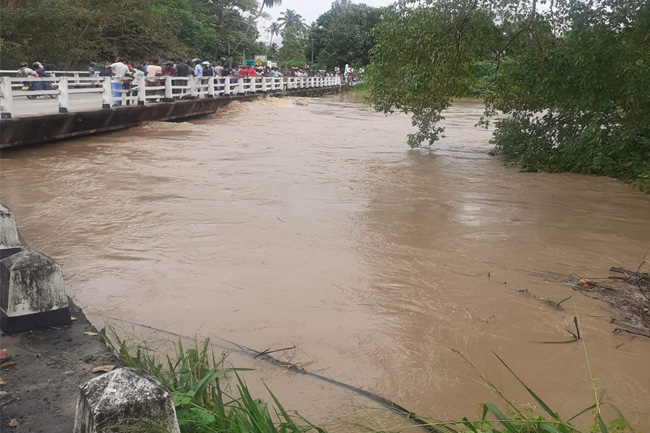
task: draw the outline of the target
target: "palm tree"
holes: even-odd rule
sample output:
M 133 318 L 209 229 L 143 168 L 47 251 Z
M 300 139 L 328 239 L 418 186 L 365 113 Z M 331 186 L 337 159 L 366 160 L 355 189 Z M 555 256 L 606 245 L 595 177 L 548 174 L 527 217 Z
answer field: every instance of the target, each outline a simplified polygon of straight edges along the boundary
M 243 37 L 238 43 L 232 51 L 235 51 L 241 44 L 245 40 L 252 25 L 262 14 L 264 7 L 270 7 L 279 6 L 282 4 L 282 0 L 262 0 L 261 3 L 260 8 L 257 14 L 251 20 L 249 17 L 249 22 Z
M 268 29 L 268 30 L 270 34 L 270 40 L 269 45 L 272 45 L 272 39 L 274 35 L 279 35 L 281 30 L 281 26 L 278 22 L 275 22 L 271 23 Z
M 281 27 L 283 31 L 287 31 L 287 30 L 292 28 L 296 30 L 300 33 L 304 32 L 306 27 L 304 19 L 301 15 L 296 13 L 295 10 L 288 9 L 284 12 L 281 12 L 281 17 L 277 20 Z

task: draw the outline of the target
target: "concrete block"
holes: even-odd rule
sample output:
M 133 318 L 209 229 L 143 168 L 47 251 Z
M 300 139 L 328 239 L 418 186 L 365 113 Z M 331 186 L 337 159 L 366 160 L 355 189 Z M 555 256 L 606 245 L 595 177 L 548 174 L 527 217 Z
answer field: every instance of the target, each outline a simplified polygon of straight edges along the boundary
M 3 331 L 8 332 L 19 332 L 32 329 L 66 324 L 70 322 L 70 314 L 67 296 L 64 291 L 63 279 L 59 264 L 52 259 L 39 252 L 27 249 L 0 260 L 0 324 Z
M 19 233 L 15 221 L 13 213 L 6 207 L 0 204 L 0 259 L 4 258 L 21 251 L 24 242 Z
M 143 371 L 130 368 L 121 368 L 93 379 L 81 386 L 77 402 L 74 428 L 73 433 L 113 433 L 127 431 L 133 431 L 129 427 L 146 420 L 160 427 L 156 431 L 162 433 L 180 433 L 175 410 L 171 395 L 165 391 L 159 381 L 152 375 Z

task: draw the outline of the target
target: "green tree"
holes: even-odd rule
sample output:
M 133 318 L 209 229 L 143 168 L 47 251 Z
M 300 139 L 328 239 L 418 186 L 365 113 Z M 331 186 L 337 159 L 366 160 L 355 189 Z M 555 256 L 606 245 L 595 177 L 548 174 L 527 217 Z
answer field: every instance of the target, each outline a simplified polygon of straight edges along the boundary
M 13 68 L 21 61 L 40 61 L 51 67 L 64 68 L 94 59 L 113 59 L 117 54 L 131 58 L 145 58 L 182 48 L 172 27 L 168 25 L 159 7 L 161 2 L 157 0 L 33 0 L 26 2 L 5 2 L 0 7 L 0 16 L 2 21 L 0 55 L 3 68 Z
M 501 111 L 505 115 L 496 125 L 493 141 L 497 149 L 529 170 L 570 171 L 608 175 L 635 182 L 641 189 L 650 190 L 650 96 L 646 90 L 650 84 L 650 7 L 649 3 L 623 0 L 557 0 L 541 11 L 536 0 L 509 1 L 491 0 L 452 1 L 438 0 L 399 5 L 385 14 L 384 19 L 376 28 L 370 75 L 371 98 L 375 108 L 384 112 L 401 111 L 412 113 L 418 132 L 409 136 L 409 145 L 418 146 L 423 142 L 433 143 L 443 132 L 438 123 L 453 98 L 467 95 L 478 83 L 485 98 L 487 116 Z M 477 82 L 476 67 L 479 62 L 491 62 L 492 75 Z
M 357 66 L 366 66 L 370 61 L 370 51 L 374 44 L 374 40 L 371 33 L 374 26 L 380 21 L 383 9 L 370 7 L 363 4 L 353 4 L 345 1 L 334 2 L 331 9 L 320 16 L 308 32 L 306 47 L 308 51 L 308 58 L 313 54 L 314 60 L 323 68 L 332 69 L 336 66 L 342 68 L 347 64 Z
M 297 29 L 293 27 L 290 27 L 283 32 L 283 44 L 279 51 L 279 57 L 282 64 L 287 65 L 292 61 L 296 65 L 302 66 L 306 64 L 306 59 L 304 55 L 305 49 L 304 41 Z
M 239 58 L 242 53 L 256 51 L 258 34 L 253 15 L 258 8 L 257 0 L 6 0 L 0 3 L 0 65 L 6 69 L 15 69 L 21 61 L 41 61 L 49 67 L 66 69 L 83 67 L 90 61 L 112 60 L 117 55 L 125 57 L 134 62 L 154 57 L 166 58 L 178 56 L 214 59 L 220 57 Z M 265 0 L 266 5 L 272 3 Z
M 280 34 L 281 28 L 279 23 L 278 22 L 275 22 L 271 23 L 268 29 L 269 35 L 270 33 L 270 38 L 269 45 L 273 45 L 273 36 L 278 35 Z
M 281 13 L 277 21 L 279 22 L 282 29 L 283 33 L 292 30 L 298 34 L 302 33 L 305 29 L 306 25 L 304 19 L 301 15 L 296 13 L 295 10 L 288 9 Z

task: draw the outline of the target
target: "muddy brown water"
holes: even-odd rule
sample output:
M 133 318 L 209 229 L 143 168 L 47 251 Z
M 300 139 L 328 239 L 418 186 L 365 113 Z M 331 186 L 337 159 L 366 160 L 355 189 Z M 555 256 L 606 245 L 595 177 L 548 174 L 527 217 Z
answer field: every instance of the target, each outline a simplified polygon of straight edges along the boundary
M 98 327 L 109 321 L 135 333 L 139 328 L 133 322 L 184 335 L 223 338 L 260 350 L 296 345 L 296 349 L 277 354 L 312 371 L 385 396 L 415 412 L 440 418 L 479 417 L 477 402 L 500 402 L 451 348 L 459 350 L 519 404 L 531 400 L 491 353 L 496 351 L 552 407 L 567 417 L 592 404 L 590 370 L 597 388 L 643 431 L 650 429 L 650 340 L 625 334 L 613 335 L 609 318 L 616 314 L 602 303 L 576 293 L 561 312 L 516 291 L 520 288 L 556 301 L 571 296 L 570 277 L 607 277 L 611 266 L 637 267 L 650 244 L 650 197 L 612 179 L 568 174 L 521 173 L 488 154 L 490 132 L 475 128 L 482 107 L 471 103 L 458 104 L 447 112 L 447 138 L 432 149 L 408 150 L 404 136 L 412 129 L 408 116 L 377 114 L 350 95 L 312 99 L 278 99 L 233 106 L 210 117 L 184 123 L 153 123 L 130 130 L 3 153 L 1 160 L 0 201 L 12 209 L 27 242 L 62 263 L 68 292 Z M 263 379 L 286 405 L 335 430 L 353 429 L 340 421 L 378 415 L 366 399 L 327 384 L 259 362 L 239 360 L 258 369 L 247 381 Z M 580 317 L 586 344 L 547 344 L 541 342 L 567 340 L 576 314 Z M 173 339 L 162 334 L 147 338 Z M 404 422 L 389 418 L 390 426 Z

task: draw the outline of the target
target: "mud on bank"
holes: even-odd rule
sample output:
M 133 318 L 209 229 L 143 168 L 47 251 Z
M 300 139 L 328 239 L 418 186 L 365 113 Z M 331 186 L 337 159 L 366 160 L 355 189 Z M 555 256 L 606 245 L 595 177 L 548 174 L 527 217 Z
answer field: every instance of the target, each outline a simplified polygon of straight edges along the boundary
M 0 431 L 10 433 L 18 432 L 43 433 L 68 433 L 73 430 L 75 409 L 79 386 L 100 374 L 90 372 L 95 367 L 105 365 L 115 365 L 119 362 L 97 334 L 97 330 L 91 325 L 79 307 L 70 302 L 71 313 L 76 319 L 71 325 L 60 328 L 52 328 L 1 336 L 0 347 L 9 351 L 11 358 L 3 364 L 0 373 L 0 381 L 7 382 L 0 387 Z

